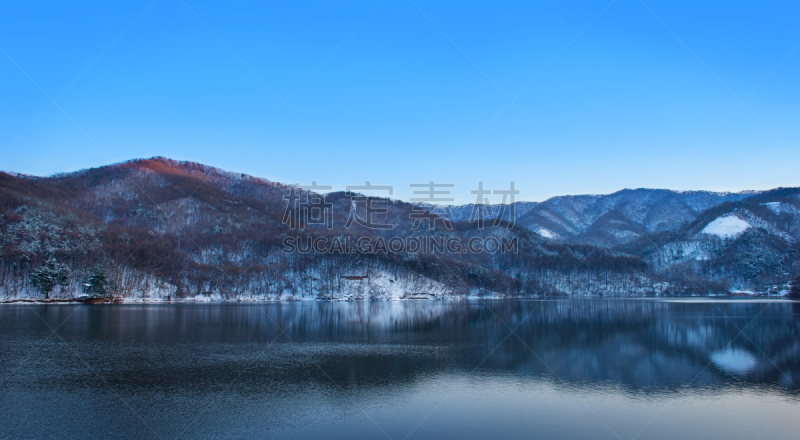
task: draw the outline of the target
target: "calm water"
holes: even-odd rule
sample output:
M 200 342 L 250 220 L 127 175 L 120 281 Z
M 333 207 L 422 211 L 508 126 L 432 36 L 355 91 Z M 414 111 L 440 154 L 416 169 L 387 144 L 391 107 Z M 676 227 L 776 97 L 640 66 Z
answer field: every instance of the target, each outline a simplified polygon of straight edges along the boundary
M 219 304 L 80 306 L 0 305 L 0 438 L 267 438 L 340 439 L 631 438 L 798 438 L 800 432 L 800 324 L 800 304 L 774 301 L 573 300 L 468 302 Z

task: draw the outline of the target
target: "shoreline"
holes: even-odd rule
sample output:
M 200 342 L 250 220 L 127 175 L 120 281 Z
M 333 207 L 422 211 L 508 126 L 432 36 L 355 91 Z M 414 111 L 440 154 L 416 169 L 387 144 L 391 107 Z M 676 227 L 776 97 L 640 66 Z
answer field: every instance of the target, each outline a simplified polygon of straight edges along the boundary
M 592 300 L 601 299 L 612 300 L 635 299 L 686 299 L 693 298 L 700 299 L 717 298 L 746 299 L 750 298 L 782 300 L 792 302 L 800 300 L 791 298 L 786 294 L 751 293 L 733 292 L 726 294 L 694 295 L 656 295 L 634 296 L 600 296 L 596 295 L 578 296 L 493 296 L 480 297 L 476 296 L 429 298 L 343 298 L 323 299 L 307 297 L 291 297 L 271 299 L 255 298 L 217 299 L 203 298 L 165 299 L 135 299 L 117 298 L 107 301 L 88 303 L 84 300 L 73 298 L 62 298 L 43 300 L 26 298 L 7 300 L 0 300 L 0 305 L 18 305 L 22 304 L 41 305 L 57 304 L 62 305 L 135 305 L 158 304 L 204 304 L 261 303 L 314 302 L 413 302 L 475 301 L 532 300 Z

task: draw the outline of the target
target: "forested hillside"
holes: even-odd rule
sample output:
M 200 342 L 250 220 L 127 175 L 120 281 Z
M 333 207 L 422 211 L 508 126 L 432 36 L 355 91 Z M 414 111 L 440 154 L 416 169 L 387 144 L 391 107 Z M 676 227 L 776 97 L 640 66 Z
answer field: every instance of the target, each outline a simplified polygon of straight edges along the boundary
M 654 272 L 689 274 L 695 278 L 723 281 L 734 289 L 758 289 L 776 293 L 788 291 L 788 280 L 798 275 L 800 252 L 798 241 L 800 234 L 800 190 L 793 188 L 781 188 L 751 196 L 735 202 L 728 202 L 706 210 L 674 232 L 666 232 L 641 238 L 624 246 L 617 247 L 620 251 L 643 256 Z
M 513 223 L 510 218 L 474 220 L 474 206 L 453 207 L 450 220 L 408 203 L 361 194 L 331 193 L 325 196 L 290 186 L 194 163 L 152 158 L 44 178 L 0 173 L 0 297 L 5 300 L 75 297 L 79 295 L 103 295 L 132 300 L 177 299 L 393 299 L 523 295 L 626 295 L 718 293 L 733 289 L 786 291 L 788 279 L 798 275 L 797 254 L 800 225 L 798 190 L 791 189 L 733 194 L 655 190 L 626 190 L 607 196 L 558 197 L 541 203 L 519 202 L 519 218 Z
M 145 299 L 172 298 L 433 298 L 490 295 L 594 294 L 633 295 L 655 293 L 661 289 L 641 258 L 582 245 L 554 242 L 506 221 L 448 222 L 400 201 L 332 192 L 321 202 L 329 216 L 324 224 L 315 221 L 295 202 L 318 199 L 316 195 L 285 185 L 192 163 L 156 158 L 129 162 L 45 178 L 0 173 L 0 208 L 2 235 L 2 294 L 4 298 L 72 297 L 88 291 L 112 292 L 119 297 Z M 348 221 L 355 211 L 356 219 L 370 218 L 374 224 L 389 226 L 384 229 Z M 466 248 L 471 239 L 488 248 L 480 252 Z M 412 241 L 432 244 L 423 250 L 404 245 Z M 379 212 L 365 213 L 367 203 L 372 203 Z M 328 247 L 316 249 L 322 238 Z

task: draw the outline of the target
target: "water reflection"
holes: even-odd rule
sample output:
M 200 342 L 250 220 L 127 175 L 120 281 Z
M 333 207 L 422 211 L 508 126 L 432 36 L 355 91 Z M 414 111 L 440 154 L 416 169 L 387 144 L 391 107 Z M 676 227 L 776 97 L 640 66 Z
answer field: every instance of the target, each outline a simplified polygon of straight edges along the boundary
M 129 347 L 164 347 L 178 350 L 200 344 L 229 349 L 234 356 L 225 361 L 245 363 L 280 352 L 293 352 L 295 364 L 304 358 L 328 364 L 328 373 L 345 383 L 360 383 L 364 377 L 413 376 L 415 370 L 458 368 L 467 371 L 477 368 L 526 376 L 552 376 L 566 382 L 617 384 L 638 388 L 677 386 L 691 381 L 695 384 L 724 383 L 734 378 L 749 383 L 782 383 L 780 370 L 794 378 L 800 370 L 800 320 L 791 313 L 797 304 L 782 302 L 727 301 L 708 303 L 635 300 L 570 301 L 418 302 L 326 302 L 243 305 L 137 305 L 113 307 L 103 306 L 26 306 L 1 309 L 5 341 L 23 337 L 18 330 L 36 328 L 33 338 L 49 333 L 44 323 L 30 323 L 33 311 L 55 326 L 67 319 L 57 331 L 69 342 L 107 348 L 108 355 L 123 354 Z M 159 368 L 158 363 L 150 363 L 147 368 Z M 16 327 L 21 320 L 28 325 Z
M 175 418 L 191 420 L 191 415 L 209 397 L 227 399 L 238 407 L 252 409 L 253 402 L 270 411 L 270 429 L 282 429 L 280 418 L 304 417 L 317 423 L 314 399 L 332 404 L 330 411 L 352 411 L 375 402 L 398 400 L 406 415 L 409 396 L 465 377 L 496 384 L 483 389 L 476 385 L 453 385 L 451 392 L 484 393 L 492 389 L 520 390 L 544 384 L 554 392 L 601 398 L 617 393 L 661 401 L 689 393 L 700 395 L 748 391 L 760 396 L 778 396 L 790 405 L 797 405 L 796 378 L 800 378 L 800 322 L 797 303 L 772 301 L 565 300 L 561 301 L 417 302 L 324 302 L 255 304 L 80 306 L 10 306 L 0 308 L 0 364 L 4 394 L 0 399 L 0 414 L 20 414 L 19 401 L 28 402 L 21 408 L 37 415 L 54 403 L 71 408 L 108 404 L 114 393 L 168 431 Z M 304 409 L 287 413 L 267 401 Z M 93 422 L 73 426 L 76 435 Z M 474 412 L 487 409 L 472 403 Z M 0 416 L 0 423 L 12 423 L 10 419 Z

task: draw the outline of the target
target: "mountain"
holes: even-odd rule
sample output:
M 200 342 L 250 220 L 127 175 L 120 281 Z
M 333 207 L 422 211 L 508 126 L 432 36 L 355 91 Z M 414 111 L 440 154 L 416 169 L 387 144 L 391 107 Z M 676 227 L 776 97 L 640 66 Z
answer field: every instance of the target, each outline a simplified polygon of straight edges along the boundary
M 674 191 L 658 189 L 625 189 L 609 195 L 583 195 L 554 197 L 543 202 L 515 202 L 514 222 L 546 238 L 607 248 L 615 248 L 651 234 L 667 231 L 676 231 L 706 210 L 725 203 L 742 200 L 758 193 L 753 191 L 737 193 L 727 193 L 700 191 Z M 475 213 L 475 204 L 470 204 L 451 207 L 452 217 L 467 222 Z M 496 205 L 487 219 L 502 214 L 503 219 L 511 221 L 511 209 Z
M 611 248 L 634 240 L 643 235 L 678 229 L 684 223 L 690 222 L 696 218 L 699 213 L 723 203 L 741 200 L 753 194 L 752 192 L 738 193 L 718 193 L 699 191 L 673 191 L 657 189 L 625 189 L 609 195 L 586 195 L 554 197 L 539 204 L 517 220 L 519 224 L 542 235 L 574 243 L 582 243 Z
M 787 282 L 792 276 L 796 277 L 800 271 L 800 188 L 780 188 L 755 194 L 736 201 L 726 202 L 701 212 L 691 222 L 683 224 L 675 230 L 640 237 L 616 249 L 622 252 L 643 256 L 652 270 L 660 273 L 679 272 L 697 278 L 723 281 L 736 289 L 770 289 L 776 292 L 789 290 Z
M 513 219 L 518 219 L 526 214 L 536 207 L 538 203 L 534 202 L 523 201 L 521 202 L 516 202 L 512 205 L 505 206 L 501 204 L 495 205 L 490 205 L 488 208 L 484 205 L 469 204 L 450 207 L 451 218 L 455 221 L 466 222 L 479 217 L 477 216 L 482 215 L 487 219 L 501 218 L 509 222 Z
M 108 292 L 128 300 L 191 299 L 409 299 L 520 295 L 624 295 L 718 293 L 731 291 L 790 292 L 789 280 L 800 276 L 800 188 L 782 188 L 760 192 L 723 193 L 642 189 L 624 190 L 608 195 L 559 196 L 539 203 L 518 201 L 513 207 L 518 217 L 511 222 L 511 206 L 493 206 L 491 211 L 502 219 L 481 224 L 470 220 L 476 205 L 449 206 L 450 215 L 397 200 L 339 192 L 322 195 L 267 180 L 202 165 L 156 157 L 47 177 L 0 173 L 0 299 L 64 298 Z
M 634 295 L 660 293 L 669 287 L 649 272 L 643 258 L 583 244 L 547 240 L 521 226 L 504 221 L 487 223 L 485 228 L 469 221 L 448 221 L 408 203 L 369 196 L 332 193 L 323 197 L 311 192 L 243 174 L 232 173 L 196 163 L 154 157 L 43 178 L 0 172 L 0 299 L 66 297 L 107 292 L 129 300 L 177 299 L 396 299 L 518 295 L 566 295 L 589 294 Z

